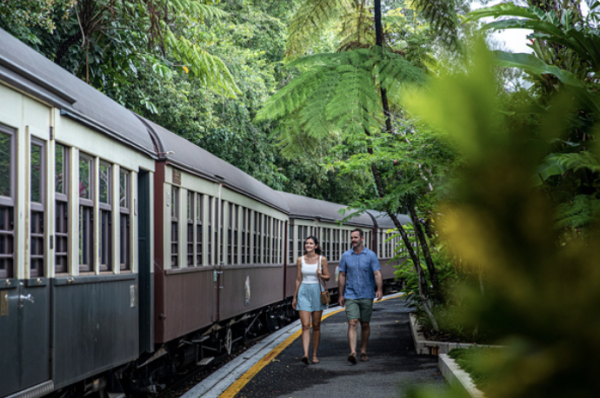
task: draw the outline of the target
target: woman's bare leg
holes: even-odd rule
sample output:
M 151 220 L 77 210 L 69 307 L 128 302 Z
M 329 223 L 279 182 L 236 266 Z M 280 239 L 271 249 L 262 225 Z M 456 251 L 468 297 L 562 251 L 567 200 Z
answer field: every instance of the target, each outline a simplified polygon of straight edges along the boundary
M 320 340 L 320 336 L 321 334 L 320 329 L 322 314 L 323 311 L 316 311 L 312 313 L 313 337 L 312 336 L 313 346 L 313 357 L 312 359 L 313 363 L 319 363 L 320 361 L 318 360 L 317 353 Z
M 303 345 L 304 357 L 308 358 L 308 354 L 310 342 L 310 323 L 311 313 L 307 311 L 299 311 L 299 314 L 302 326 L 302 343 Z

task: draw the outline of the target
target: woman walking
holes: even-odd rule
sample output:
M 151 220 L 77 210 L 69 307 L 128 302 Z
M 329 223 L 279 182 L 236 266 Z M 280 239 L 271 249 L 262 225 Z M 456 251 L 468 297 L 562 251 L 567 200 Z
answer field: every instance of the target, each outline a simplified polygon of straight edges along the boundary
M 305 240 L 305 254 L 297 259 L 297 273 L 295 293 L 293 298 L 292 307 L 299 312 L 302 325 L 302 339 L 304 354 L 301 361 L 307 365 L 309 364 L 308 354 L 310 342 L 310 326 L 312 317 L 313 339 L 312 363 L 319 363 L 317 352 L 320 339 L 320 328 L 322 313 L 326 306 L 321 303 L 321 297 L 320 278 L 326 281 L 330 279 L 327 260 L 325 257 L 321 256 L 321 250 L 317 238 L 310 236 Z

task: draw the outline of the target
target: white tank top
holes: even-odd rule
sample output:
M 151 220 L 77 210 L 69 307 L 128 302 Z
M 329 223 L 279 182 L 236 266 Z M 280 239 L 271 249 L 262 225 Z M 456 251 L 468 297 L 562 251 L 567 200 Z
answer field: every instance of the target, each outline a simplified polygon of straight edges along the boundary
M 302 283 L 307 284 L 317 284 L 319 283 L 317 274 L 317 270 L 321 261 L 321 256 L 319 256 L 318 262 L 314 264 L 306 264 L 304 255 L 302 257 L 301 271 L 302 273 Z

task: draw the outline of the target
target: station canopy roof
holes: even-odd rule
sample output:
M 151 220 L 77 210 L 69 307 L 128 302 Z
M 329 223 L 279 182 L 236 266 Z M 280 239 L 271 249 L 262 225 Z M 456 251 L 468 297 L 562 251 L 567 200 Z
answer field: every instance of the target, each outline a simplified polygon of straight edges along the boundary
M 18 40 L 0 28 L 0 82 L 4 82 L 60 109 L 61 113 L 108 135 L 118 140 L 154 156 L 154 147 L 151 139 L 145 127 L 135 115 L 119 104 Z

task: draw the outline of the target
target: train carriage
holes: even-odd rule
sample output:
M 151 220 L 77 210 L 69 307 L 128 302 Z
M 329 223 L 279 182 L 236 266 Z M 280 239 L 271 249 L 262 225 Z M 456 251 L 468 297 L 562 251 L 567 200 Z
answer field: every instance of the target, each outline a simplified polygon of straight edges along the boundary
M 374 211 L 340 224 L 344 216 L 338 212 L 346 206 L 275 191 L 215 156 L 154 123 L 137 116 L 7 34 L 0 29 L 0 237 L 0 397 L 37 397 L 53 392 L 61 396 L 79 396 L 122 392 L 151 393 L 161 390 L 161 378 L 190 363 L 206 364 L 215 353 L 229 353 L 234 340 L 251 337 L 261 329 L 273 330 L 291 318 L 289 299 L 295 290 L 296 258 L 302 254 L 304 238 L 317 235 L 333 276 L 342 253 L 350 247 L 350 231 L 357 227 L 364 229 L 366 246 L 378 252 L 386 280 L 393 278 L 393 269 L 386 265 L 397 242 L 384 243 L 392 221 Z
M 288 253 L 286 269 L 286 279 L 285 286 L 287 298 L 292 297 L 295 291 L 295 283 L 297 272 L 297 258 L 304 254 L 304 242 L 307 237 L 314 236 L 319 240 L 323 255 L 328 259 L 329 271 L 332 278 L 328 285 L 328 289 L 337 289 L 337 269 L 342 253 L 351 248 L 350 233 L 353 229 L 358 228 L 362 229 L 365 235 L 365 246 L 372 247 L 369 243 L 372 237 L 373 219 L 367 214 L 362 214 L 340 224 L 346 216 L 338 212 L 343 209 L 347 209 L 347 206 L 287 193 L 280 192 L 283 198 L 287 201 L 290 213 L 289 217 L 288 238 Z
M 80 392 L 102 388 L 106 380 L 100 373 L 137 359 L 140 349 L 139 321 L 150 311 L 147 298 L 138 296 L 140 274 L 150 272 L 151 247 L 146 245 L 139 251 L 138 241 L 151 241 L 152 174 L 154 170 L 154 147 L 144 125 L 130 112 L 0 29 L 0 188 L 0 396 L 19 396 L 36 397 L 88 379 L 90 383 L 80 383 Z
M 161 156 L 157 162 L 155 180 L 156 259 L 155 286 L 155 343 L 163 344 L 181 337 L 187 337 L 188 341 L 203 342 L 203 337 L 188 335 L 213 325 L 212 330 L 222 326 L 226 329 L 227 351 L 231 349 L 231 332 L 227 327 L 234 319 L 266 306 L 282 301 L 285 251 L 285 234 L 287 223 L 287 204 L 278 193 L 231 165 L 152 122 L 145 121 L 154 133 Z
M 374 250 L 378 255 L 382 271 L 382 276 L 385 282 L 394 280 L 394 266 L 399 264 L 402 260 L 393 260 L 397 253 L 395 251 L 398 246 L 403 248 L 403 243 L 396 230 L 396 226 L 390 217 L 386 214 L 378 211 L 368 210 L 367 212 L 372 218 L 374 223 L 372 244 Z M 409 217 L 399 213 L 397 216 L 401 224 L 404 225 L 411 222 Z

